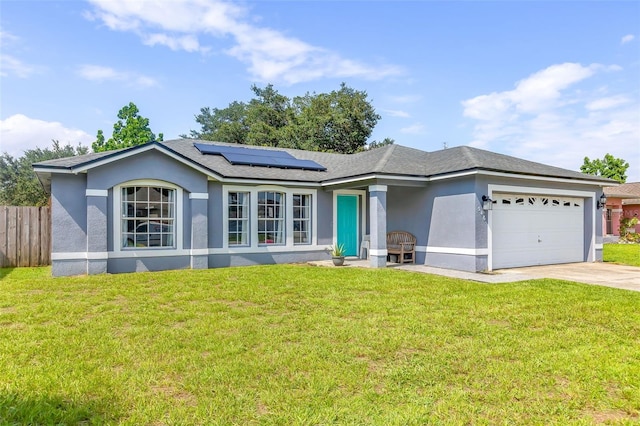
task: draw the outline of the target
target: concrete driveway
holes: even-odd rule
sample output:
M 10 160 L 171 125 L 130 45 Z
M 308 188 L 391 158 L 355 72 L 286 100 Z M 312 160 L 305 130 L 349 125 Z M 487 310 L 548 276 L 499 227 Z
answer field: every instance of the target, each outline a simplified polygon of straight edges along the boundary
M 552 278 L 582 283 L 598 285 L 634 291 L 640 291 L 640 267 L 636 267 L 599 262 L 591 263 L 576 263 L 527 267 L 496 270 L 490 273 L 477 273 L 431 267 L 417 264 L 403 264 L 387 263 L 387 266 L 395 269 L 432 274 L 493 284 L 513 282 L 544 278 Z M 348 267 L 371 267 L 368 260 L 348 258 L 344 264 Z M 331 261 L 308 262 L 315 265 L 333 266 Z
M 518 268 L 498 270 L 493 272 L 505 276 L 513 276 L 515 282 L 519 280 L 521 275 L 527 279 L 536 278 L 552 278 L 583 283 L 592 284 L 635 291 L 640 291 L 640 268 L 636 267 L 607 263 L 598 262 L 594 263 L 578 263 L 538 266 Z

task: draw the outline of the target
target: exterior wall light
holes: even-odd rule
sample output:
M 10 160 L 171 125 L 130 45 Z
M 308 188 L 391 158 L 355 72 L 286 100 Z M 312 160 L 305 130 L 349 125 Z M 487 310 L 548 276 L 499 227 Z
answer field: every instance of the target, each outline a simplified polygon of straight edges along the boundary
M 482 198 L 483 206 L 483 210 L 492 210 L 493 202 L 493 200 L 487 196 L 483 194 Z
M 605 194 L 603 193 L 600 197 L 598 202 L 597 203 L 597 208 L 600 209 L 605 207 L 607 200 L 607 198 Z

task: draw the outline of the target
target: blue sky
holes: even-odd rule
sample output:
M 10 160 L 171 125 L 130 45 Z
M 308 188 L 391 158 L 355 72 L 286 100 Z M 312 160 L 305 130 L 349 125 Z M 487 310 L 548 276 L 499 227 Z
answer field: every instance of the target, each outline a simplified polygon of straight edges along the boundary
M 280 92 L 291 97 L 309 92 L 327 92 L 339 88 L 340 82 L 366 92 L 381 117 L 371 139 L 393 138 L 396 143 L 429 151 L 460 145 L 469 145 L 577 171 L 584 157 L 602 158 L 607 152 L 630 162 L 629 181 L 640 181 L 640 2 L 516 1 L 511 2 L 367 1 L 289 1 L 225 2 L 214 0 L 131 1 L 125 0 L 59 1 L 6 1 L 0 2 L 0 149 L 18 157 L 25 149 L 50 146 L 51 140 L 90 145 L 99 129 L 110 135 L 118 110 L 132 100 L 156 133 L 163 132 L 166 140 L 198 128 L 193 116 L 204 106 L 225 108 L 233 100 L 248 101 L 251 97 L 250 85 L 272 83 Z

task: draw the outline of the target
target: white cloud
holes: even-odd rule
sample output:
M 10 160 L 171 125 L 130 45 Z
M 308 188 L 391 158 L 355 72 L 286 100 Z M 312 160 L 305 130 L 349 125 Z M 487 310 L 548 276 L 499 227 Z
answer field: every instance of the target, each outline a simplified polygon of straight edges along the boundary
M 628 34 L 628 35 L 623 36 L 621 40 L 621 44 L 625 44 L 630 42 L 634 40 L 635 38 L 636 37 L 632 34 Z
M 19 40 L 19 37 L 16 36 L 8 32 L 1 29 L 0 30 L 0 46 L 5 46 L 5 45 L 13 43 Z
M 22 114 L 16 114 L 9 117 L 4 120 L 0 120 L 0 137 L 1 145 L 0 150 L 2 153 L 6 152 L 15 157 L 22 156 L 25 150 L 37 148 L 47 148 L 52 146 L 52 140 L 57 140 L 63 145 L 70 144 L 75 147 L 80 143 L 88 147 L 96 138 L 79 129 L 68 128 L 59 122 L 52 122 L 30 118 Z
M 143 43 L 146 45 L 153 46 L 157 44 L 166 46 L 175 51 L 180 50 L 184 50 L 188 52 L 205 52 L 209 50 L 209 48 L 200 46 L 198 39 L 192 35 L 188 35 L 177 37 L 172 37 L 165 34 L 150 34 L 143 37 Z
M 27 78 L 36 71 L 36 68 L 30 65 L 26 64 L 22 61 L 10 55 L 2 53 L 0 55 L 0 76 L 6 77 L 12 75 L 14 75 L 20 78 Z
M 620 70 L 617 66 L 561 64 L 548 67 L 516 83 L 513 90 L 482 95 L 463 101 L 464 116 L 475 120 L 472 146 L 478 147 L 577 171 L 585 156 L 602 159 L 607 152 L 626 160 L 632 165 L 628 174 L 630 179 L 640 180 L 640 151 L 638 143 L 640 139 L 640 99 L 636 93 L 607 94 L 609 89 L 592 89 L 587 81 L 597 75 Z
M 558 105 L 562 91 L 572 85 L 593 75 L 596 70 L 603 67 L 595 64 L 587 67 L 573 63 L 565 63 L 557 65 L 553 65 L 526 78 L 517 82 L 513 90 L 502 92 L 495 92 L 488 95 L 483 95 L 463 101 L 464 115 L 468 117 L 480 120 L 493 120 L 507 116 L 511 119 L 523 113 L 536 113 Z
M 389 116 L 393 117 L 408 118 L 411 116 L 408 112 L 402 110 L 398 110 L 382 109 L 381 111 Z
M 265 82 L 282 82 L 290 84 L 325 77 L 379 79 L 403 72 L 399 67 L 382 64 L 371 65 L 344 58 L 334 52 L 305 42 L 270 28 L 256 26 L 250 22 L 255 21 L 246 8 L 239 5 L 218 0 L 182 0 L 151 2 L 139 2 L 124 0 L 90 0 L 96 9 L 84 14 L 88 19 L 100 21 L 111 30 L 135 32 L 146 45 L 164 45 L 173 50 L 184 50 L 190 52 L 207 52 L 211 47 L 203 46 L 199 37 L 208 36 L 219 38 L 231 38 L 234 44 L 226 49 L 225 53 L 246 64 L 253 79 Z
M 26 78 L 36 72 L 36 67 L 27 64 L 20 59 L 12 55 L 6 53 L 8 47 L 18 42 L 21 38 L 0 29 L 0 76 L 5 77 L 13 75 L 22 78 Z
M 631 102 L 631 99 L 626 96 L 622 95 L 613 96 L 604 98 L 600 98 L 593 101 L 589 102 L 584 107 L 589 110 L 598 110 L 614 108 L 621 105 Z
M 158 82 L 154 78 L 137 73 L 125 71 L 119 71 L 112 68 L 96 65 L 85 64 L 79 67 L 77 71 L 78 75 L 87 80 L 100 82 L 107 81 L 115 81 L 124 82 L 127 86 L 145 88 L 157 86 Z
M 421 123 L 415 123 L 411 125 L 400 129 L 400 132 L 404 134 L 420 135 L 426 133 L 426 127 Z
M 412 94 L 410 95 L 403 95 L 389 96 L 391 97 L 389 99 L 393 102 L 403 104 L 414 103 L 419 101 L 422 97 L 419 95 Z

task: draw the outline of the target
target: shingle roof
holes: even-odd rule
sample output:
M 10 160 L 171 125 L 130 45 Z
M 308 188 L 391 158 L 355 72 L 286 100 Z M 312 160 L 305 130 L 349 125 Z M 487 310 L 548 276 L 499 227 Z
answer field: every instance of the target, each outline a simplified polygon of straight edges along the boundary
M 475 170 L 484 170 L 520 174 L 614 183 L 610 179 L 594 176 L 466 146 L 455 147 L 433 152 L 429 152 L 394 144 L 354 154 L 340 154 L 279 148 L 261 147 L 259 149 L 273 149 L 288 152 L 296 158 L 315 161 L 328 169 L 324 171 L 318 171 L 232 165 L 224 157 L 217 155 L 204 155 L 192 144 L 197 143 L 224 145 L 230 144 L 189 139 L 179 139 L 163 142 L 151 142 L 159 147 L 167 149 L 189 161 L 226 178 L 273 180 L 282 180 L 317 183 L 370 175 L 388 175 L 422 177 L 426 178 L 451 173 Z M 131 153 L 142 147 L 139 146 L 122 150 L 91 154 L 47 161 L 35 164 L 40 170 L 47 169 L 54 173 L 58 169 L 72 170 L 79 167 L 85 167 L 96 161 Z
M 631 183 L 627 183 L 623 184 L 613 187 L 604 187 L 604 192 L 607 197 L 624 198 L 640 198 L 640 182 L 635 182 Z
M 583 173 L 543 164 L 467 146 L 459 146 L 430 153 L 427 162 L 427 175 L 431 176 L 436 175 L 474 169 L 510 173 L 584 180 L 592 180 L 608 182 L 612 181 Z

